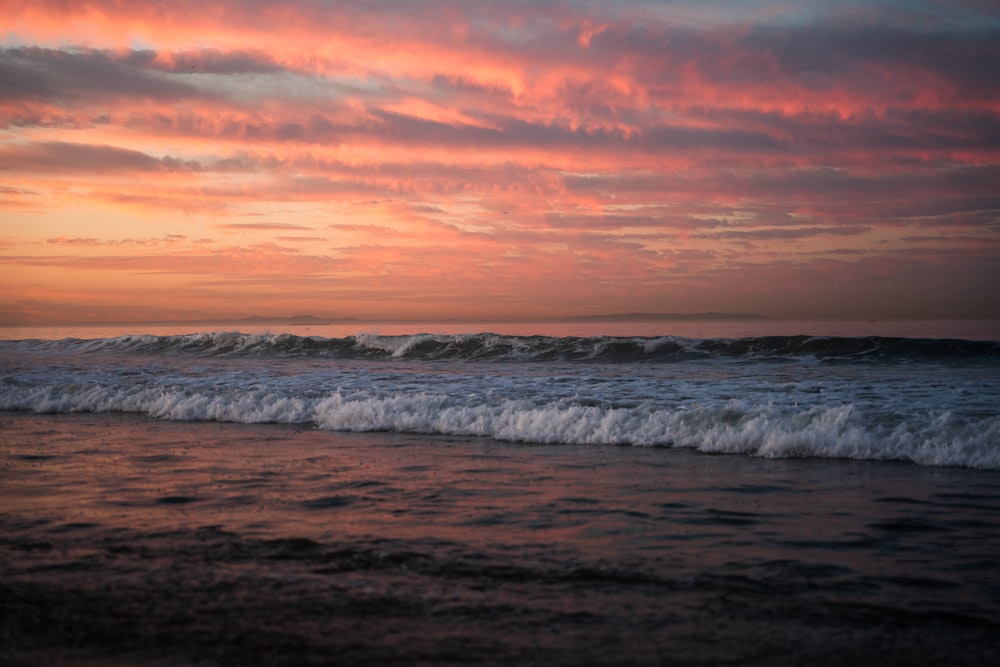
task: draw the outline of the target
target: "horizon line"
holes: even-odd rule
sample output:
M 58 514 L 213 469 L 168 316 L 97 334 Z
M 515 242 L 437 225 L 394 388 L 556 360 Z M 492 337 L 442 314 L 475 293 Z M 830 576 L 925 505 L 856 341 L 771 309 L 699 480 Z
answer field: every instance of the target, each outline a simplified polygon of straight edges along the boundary
M 941 315 L 868 317 L 860 316 L 801 316 L 779 317 L 749 313 L 718 313 L 710 311 L 699 313 L 632 313 L 554 317 L 549 318 L 368 318 L 351 316 L 323 317 L 308 315 L 284 316 L 250 316 L 226 318 L 162 319 L 91 321 L 41 322 L 0 322 L 2 328 L 52 327 L 180 326 L 218 324 L 280 324 L 304 326 L 319 326 L 361 324 L 460 324 L 483 323 L 512 324 L 559 323 L 576 324 L 677 322 L 737 321 L 776 322 L 866 322 L 870 324 L 882 322 L 949 321 L 985 321 L 1000 320 L 1000 315 L 958 316 Z

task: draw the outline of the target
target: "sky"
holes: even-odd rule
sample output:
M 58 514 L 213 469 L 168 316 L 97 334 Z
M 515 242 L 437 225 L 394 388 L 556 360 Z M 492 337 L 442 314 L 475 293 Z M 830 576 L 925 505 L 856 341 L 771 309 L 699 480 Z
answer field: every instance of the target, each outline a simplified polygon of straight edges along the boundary
M 1000 7 L 993 0 L 516 1 L 132 0 L 0 0 L 0 325 L 309 315 L 369 319 L 536 319 L 629 312 L 739 312 L 779 318 L 1000 318 Z

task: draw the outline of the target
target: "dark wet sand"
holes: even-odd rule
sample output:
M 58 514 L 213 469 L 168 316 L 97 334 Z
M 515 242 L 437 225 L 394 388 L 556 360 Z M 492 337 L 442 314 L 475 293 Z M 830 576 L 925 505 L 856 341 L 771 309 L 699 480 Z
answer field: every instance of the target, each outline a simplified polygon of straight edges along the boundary
M 678 665 L 981 665 L 994 664 L 1000 641 L 1000 474 L 889 463 L 747 459 L 659 449 L 519 445 L 480 440 L 376 434 L 339 434 L 281 426 L 159 422 L 122 414 L 45 416 L 3 413 L 0 427 L 0 665 L 367 665 L 371 664 Z

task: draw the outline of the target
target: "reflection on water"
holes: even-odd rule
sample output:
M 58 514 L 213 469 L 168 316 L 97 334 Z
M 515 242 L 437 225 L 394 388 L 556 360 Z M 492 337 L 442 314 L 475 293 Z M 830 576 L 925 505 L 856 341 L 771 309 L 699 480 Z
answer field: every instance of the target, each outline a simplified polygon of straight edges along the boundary
M 65 647 L 66 609 L 90 619 L 88 634 L 72 645 L 106 654 L 152 644 L 164 655 L 201 656 L 211 643 L 227 663 L 246 664 L 251 649 L 298 665 L 347 646 L 343 631 L 349 627 L 360 661 L 423 649 L 433 662 L 447 659 L 446 637 L 463 637 L 456 661 L 483 661 L 489 655 L 531 664 L 585 649 L 608 665 L 625 657 L 636 663 L 668 650 L 685 662 L 729 660 L 765 664 L 764 655 L 789 661 L 818 656 L 811 643 L 838 646 L 845 656 L 886 654 L 885 632 L 903 640 L 902 658 L 943 657 L 973 665 L 995 635 L 1000 601 L 1000 473 L 883 463 L 708 456 L 660 448 L 519 445 L 485 440 L 385 434 L 342 434 L 290 427 L 153 421 L 129 415 L 0 416 L 5 436 L 0 452 L 4 485 L 0 503 L 0 586 L 22 610 L 5 621 L 15 645 L 25 649 L 35 640 Z M 105 632 L 125 617 L 139 619 L 125 635 Z M 257 644 L 233 644 L 232 627 L 256 637 Z M 508 638 L 497 654 L 496 635 Z
M 477 549 L 516 544 L 575 546 L 579 557 L 611 558 L 628 552 L 676 557 L 679 549 L 696 555 L 695 569 L 718 557 L 751 561 L 774 557 L 791 544 L 810 545 L 817 550 L 844 547 L 863 541 L 870 545 L 919 535 L 924 549 L 931 549 L 937 538 L 954 547 L 953 523 L 986 522 L 971 534 L 963 554 L 985 556 L 992 541 L 993 515 L 1000 475 L 877 463 L 801 460 L 766 460 L 708 456 L 658 448 L 507 444 L 485 439 L 451 438 L 378 433 L 346 434 L 287 427 L 153 421 L 132 415 L 27 416 L 7 412 L 3 426 L 13 435 L 5 445 L 5 512 L 75 522 L 167 529 L 219 525 L 241 534 L 267 538 L 294 535 L 317 540 L 355 539 L 383 531 L 401 539 L 433 537 L 464 542 Z

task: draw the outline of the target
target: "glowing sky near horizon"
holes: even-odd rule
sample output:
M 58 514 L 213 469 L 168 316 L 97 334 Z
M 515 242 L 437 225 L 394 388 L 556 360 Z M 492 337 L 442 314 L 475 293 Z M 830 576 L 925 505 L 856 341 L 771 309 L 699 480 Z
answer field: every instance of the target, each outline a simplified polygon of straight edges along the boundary
M 983 1 L 635 1 L 327 2 L 320 0 L 169 2 L 0 1 L 0 324 L 315 314 L 322 317 L 507 319 L 631 312 L 753 312 L 776 317 L 997 317 L 1000 305 L 1000 7 Z

